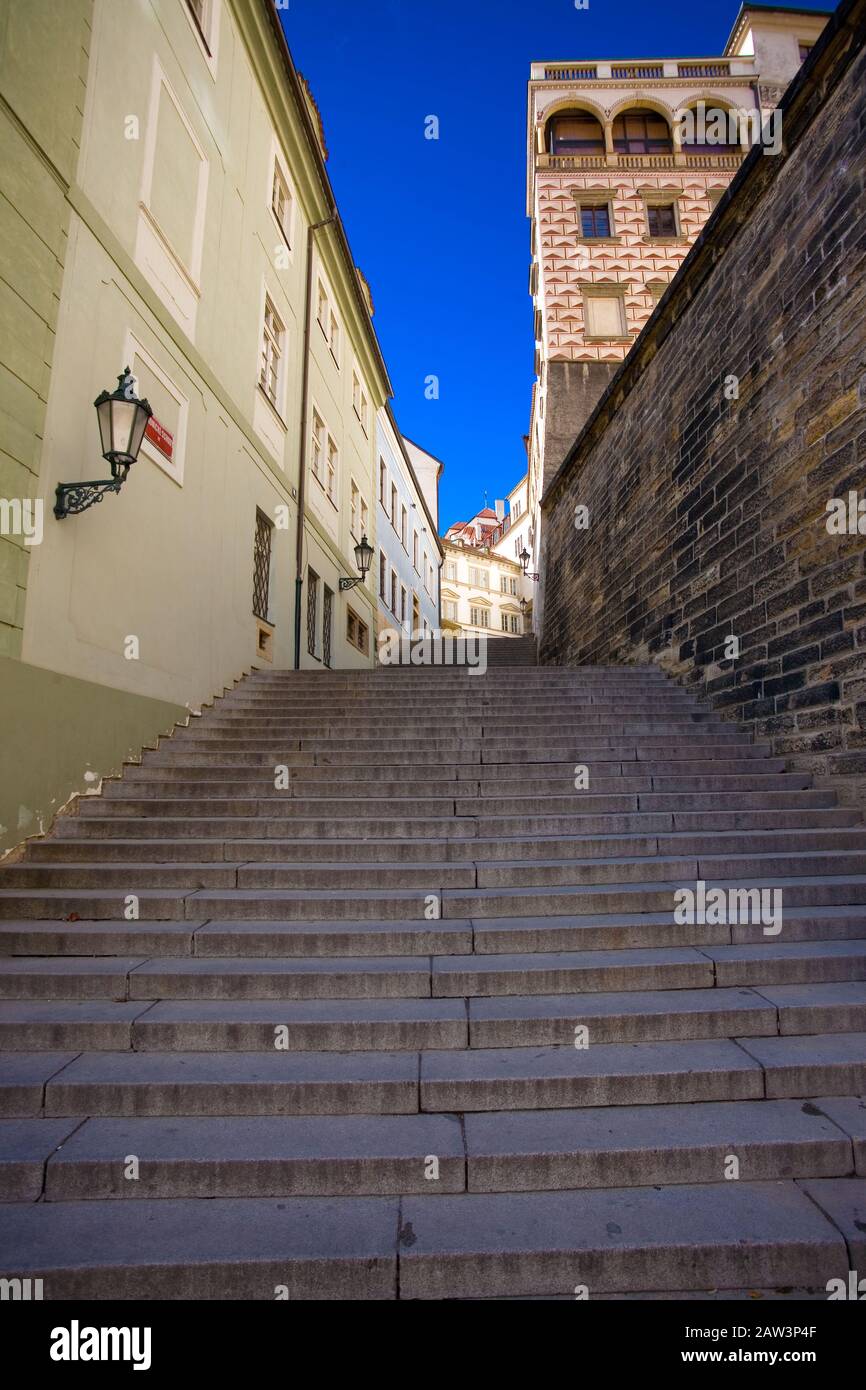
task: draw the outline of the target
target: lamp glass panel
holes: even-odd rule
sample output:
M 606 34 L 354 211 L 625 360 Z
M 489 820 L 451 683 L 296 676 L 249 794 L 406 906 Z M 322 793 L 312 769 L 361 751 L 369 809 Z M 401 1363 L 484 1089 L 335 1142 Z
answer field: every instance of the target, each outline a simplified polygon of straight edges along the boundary
M 112 429 L 113 441 L 112 448 L 115 453 L 126 456 L 130 454 L 130 445 L 138 407 L 134 402 L 116 400 L 112 400 Z
M 106 399 L 97 406 L 97 412 L 101 444 L 101 451 L 104 457 L 112 451 L 112 437 L 111 433 L 112 425 L 112 403 L 110 399 Z
M 136 459 L 140 450 L 144 434 L 149 417 L 147 411 L 140 405 L 136 407 L 136 416 L 130 441 L 129 453 L 132 459 Z

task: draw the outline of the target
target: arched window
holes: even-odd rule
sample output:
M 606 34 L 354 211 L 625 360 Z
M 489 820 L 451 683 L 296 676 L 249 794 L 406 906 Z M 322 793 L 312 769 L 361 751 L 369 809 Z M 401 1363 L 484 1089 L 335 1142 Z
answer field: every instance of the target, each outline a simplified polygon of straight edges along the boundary
M 667 122 L 663 116 L 647 108 L 633 108 L 626 111 L 616 118 L 613 124 L 613 140 L 615 150 L 620 153 L 639 154 L 672 153 L 673 147 L 671 132 Z
M 604 131 L 600 123 L 591 113 L 580 110 L 558 113 L 548 122 L 547 131 L 548 152 L 553 155 L 570 154 L 605 155 Z
M 708 107 L 702 102 L 695 107 L 688 109 L 681 123 L 681 143 L 683 150 L 696 154 L 714 154 L 737 153 L 741 150 L 737 114 L 719 106 Z

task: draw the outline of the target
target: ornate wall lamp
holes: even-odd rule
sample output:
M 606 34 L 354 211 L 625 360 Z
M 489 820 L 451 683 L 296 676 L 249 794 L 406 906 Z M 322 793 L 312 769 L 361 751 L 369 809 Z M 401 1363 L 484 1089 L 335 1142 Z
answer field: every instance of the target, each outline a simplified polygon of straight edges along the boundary
M 364 582 L 371 565 L 374 553 L 373 549 L 370 545 L 365 534 L 361 540 L 354 548 L 356 563 L 360 576 L 356 578 L 339 578 L 339 591 L 343 591 L 351 589 Z
M 135 394 L 135 380 L 128 365 L 118 379 L 118 387 L 112 394 L 103 391 L 94 403 L 97 412 L 103 456 L 111 467 L 111 479 L 57 485 L 54 514 L 57 519 L 82 512 L 101 500 L 109 492 L 119 493 L 131 466 L 137 459 L 148 422 L 153 412 L 147 400 L 139 400 Z
M 539 579 L 539 573 L 529 572 L 527 568 L 530 559 L 530 555 L 525 546 L 520 554 L 519 559 L 522 565 L 524 578 L 537 582 Z

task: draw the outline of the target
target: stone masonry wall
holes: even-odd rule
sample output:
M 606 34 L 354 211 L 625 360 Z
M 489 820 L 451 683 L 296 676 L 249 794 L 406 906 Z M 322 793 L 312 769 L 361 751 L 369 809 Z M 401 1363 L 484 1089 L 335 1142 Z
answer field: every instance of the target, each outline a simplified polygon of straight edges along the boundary
M 845 0 L 782 102 L 785 149 L 777 158 L 752 152 L 629 356 L 609 387 L 544 496 L 545 604 L 540 660 L 563 664 L 656 662 L 800 767 L 837 786 L 844 801 L 866 803 L 866 534 L 828 531 L 827 502 L 857 494 L 866 527 L 866 0 Z M 589 529 L 575 528 L 577 505 L 589 507 Z M 740 641 L 737 659 L 725 657 L 731 633 Z

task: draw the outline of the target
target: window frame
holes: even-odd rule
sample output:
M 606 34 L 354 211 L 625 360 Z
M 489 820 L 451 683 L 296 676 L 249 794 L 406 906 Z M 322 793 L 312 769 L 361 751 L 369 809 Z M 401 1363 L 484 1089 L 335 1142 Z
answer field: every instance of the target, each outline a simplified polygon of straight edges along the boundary
M 257 385 L 267 401 L 284 423 L 284 405 L 286 370 L 287 328 L 278 311 L 270 292 L 266 288 L 263 304 L 260 350 L 260 366 Z M 263 377 L 270 364 L 271 353 L 276 355 L 275 392 L 273 398 Z M 268 310 L 279 328 L 279 333 L 275 333 L 268 325 Z

